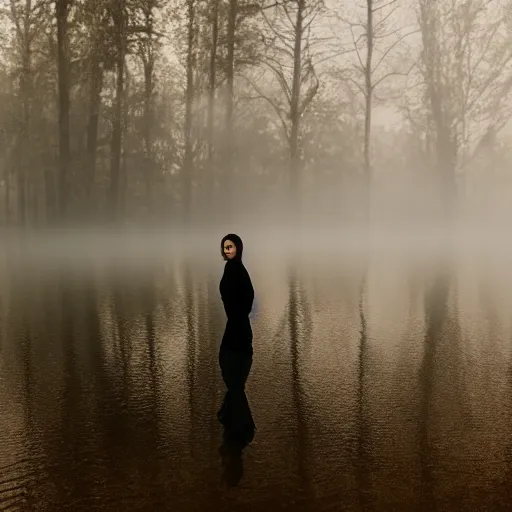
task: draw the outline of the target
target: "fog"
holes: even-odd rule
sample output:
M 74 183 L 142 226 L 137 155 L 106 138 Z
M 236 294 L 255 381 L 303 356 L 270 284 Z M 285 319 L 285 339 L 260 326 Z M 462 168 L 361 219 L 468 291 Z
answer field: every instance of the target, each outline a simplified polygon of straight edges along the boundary
M 282 232 L 297 228 L 308 236 L 327 230 L 329 239 L 353 240 L 369 230 L 380 239 L 400 233 L 409 238 L 449 229 L 477 237 L 508 229 L 512 202 L 510 130 L 512 58 L 509 2 L 464 0 L 457 8 L 449 2 L 389 2 L 374 0 L 369 9 L 350 0 L 235 3 L 214 2 L 205 11 L 194 1 L 135 2 L 116 19 L 107 2 L 48 5 L 38 0 L 32 5 L 5 1 L 1 22 L 5 32 L 0 47 L 0 220 L 9 231 L 48 229 L 122 231 L 222 232 L 236 228 L 244 232 Z M 120 39 L 111 39 L 121 20 Z
M 512 0 L 328 0 L 100 0 L 0 1 L 0 507 L 39 511 L 80 510 L 294 510 L 510 510 L 512 487 L 511 426 L 512 186 Z M 219 241 L 229 232 L 240 234 L 259 309 L 254 319 L 254 369 L 246 386 L 258 429 L 254 442 L 233 460 L 237 490 L 226 490 L 219 481 L 230 462 L 218 452 L 222 433 L 215 414 L 224 390 L 219 374 L 218 350 L 226 320 L 217 288 L 224 268 Z

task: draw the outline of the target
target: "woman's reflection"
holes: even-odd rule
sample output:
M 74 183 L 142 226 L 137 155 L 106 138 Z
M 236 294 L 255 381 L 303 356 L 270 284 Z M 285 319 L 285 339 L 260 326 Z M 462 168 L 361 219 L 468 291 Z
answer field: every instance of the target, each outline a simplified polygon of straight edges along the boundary
M 254 436 L 255 426 L 251 411 L 245 391 L 245 384 L 251 369 L 252 363 L 252 355 L 248 354 L 225 350 L 220 352 L 219 359 L 221 368 L 222 376 L 227 388 L 223 403 L 218 413 L 218 419 L 224 426 L 224 440 L 229 443 L 233 444 L 237 444 L 244 447 L 251 442 Z
M 224 426 L 223 443 L 219 451 L 222 458 L 224 470 L 223 480 L 230 486 L 237 486 L 243 476 L 242 450 L 253 441 L 255 430 L 255 425 L 245 391 L 245 384 L 252 365 L 252 355 L 227 351 L 221 351 L 219 358 L 223 379 L 226 385 L 227 389 L 222 406 L 218 413 L 218 418 Z

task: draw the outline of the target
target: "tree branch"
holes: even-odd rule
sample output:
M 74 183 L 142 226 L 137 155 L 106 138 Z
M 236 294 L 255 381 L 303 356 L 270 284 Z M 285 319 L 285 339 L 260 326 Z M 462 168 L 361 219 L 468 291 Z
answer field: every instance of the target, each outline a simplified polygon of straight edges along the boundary
M 372 90 L 376 90 L 374 89 L 385 80 L 390 77 L 393 76 L 408 76 L 410 72 L 414 67 L 417 64 L 413 64 L 409 70 L 408 72 L 398 72 L 394 71 L 387 73 L 384 75 L 382 77 L 372 84 Z
M 363 62 L 356 42 L 354 33 L 353 32 L 352 25 L 349 25 L 352 39 L 354 46 L 355 51 L 357 55 L 358 59 L 362 69 L 365 69 L 365 66 Z
M 414 31 L 404 34 L 397 39 L 394 43 L 390 45 L 382 55 L 371 71 L 371 75 L 375 72 L 386 57 L 397 45 L 407 37 L 414 34 L 419 32 L 419 29 L 414 30 Z
M 263 62 L 272 72 L 277 79 L 280 84 L 281 88 L 283 92 L 286 96 L 288 103 L 291 103 L 291 89 L 288 84 L 285 77 L 283 72 L 274 65 L 269 62 L 264 60 Z M 279 64 L 276 60 L 275 63 Z
M 286 122 L 283 116 L 283 112 L 282 108 L 280 108 L 278 104 L 268 96 L 251 80 L 247 76 L 242 75 L 242 79 L 243 78 L 252 86 L 259 96 L 270 104 L 277 114 L 281 122 L 287 141 L 289 141 L 290 137 L 288 127 Z
M 381 5 L 376 7 L 372 9 L 372 12 L 376 12 L 392 5 L 396 3 L 399 0 L 392 0 L 386 4 Z
M 286 40 L 286 39 L 283 35 L 283 34 L 276 30 L 273 24 L 268 18 L 265 13 L 262 13 L 266 23 L 268 27 L 274 35 L 276 37 L 282 42 L 289 51 L 293 54 L 294 48 L 292 43 Z

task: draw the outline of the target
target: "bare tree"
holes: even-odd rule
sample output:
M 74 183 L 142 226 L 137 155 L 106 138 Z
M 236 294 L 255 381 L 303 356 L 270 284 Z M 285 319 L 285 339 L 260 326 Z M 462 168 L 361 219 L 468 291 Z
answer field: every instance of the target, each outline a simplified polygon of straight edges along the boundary
M 217 84 L 217 52 L 219 33 L 219 4 L 220 0 L 212 0 L 210 9 L 211 33 L 211 45 L 210 50 L 209 73 L 208 100 L 207 134 L 208 144 L 208 162 L 207 166 L 208 178 L 208 188 L 211 192 L 213 184 L 214 160 L 214 127 L 215 105 L 215 95 Z
M 354 57 L 354 61 L 348 65 L 344 63 L 337 65 L 335 76 L 363 98 L 364 134 L 363 144 L 364 172 L 367 194 L 372 178 L 371 141 L 372 116 L 374 100 L 384 101 L 389 100 L 389 91 L 380 97 L 376 94 L 389 80 L 395 77 L 408 75 L 412 67 L 408 60 L 403 58 L 407 39 L 418 30 L 407 25 L 396 23 L 397 13 L 400 6 L 397 0 L 366 0 L 364 8 L 354 5 L 352 18 L 339 17 L 347 30 L 342 31 L 343 36 L 339 37 L 341 45 L 347 45 Z M 349 34 L 349 41 L 344 37 Z
M 83 9 L 88 44 L 87 45 L 88 50 L 85 56 L 87 63 L 85 68 L 87 72 L 88 96 L 86 134 L 86 159 L 84 183 L 85 187 L 85 199 L 89 203 L 88 210 L 90 210 L 93 197 L 93 190 L 96 172 L 96 163 L 101 102 L 101 94 L 104 84 L 105 70 L 110 67 L 107 63 L 107 52 L 106 47 L 108 24 L 108 16 L 105 11 L 105 2 L 93 2 L 84 4 Z
M 192 133 L 193 111 L 195 93 L 194 74 L 194 68 L 196 60 L 195 50 L 196 32 L 195 26 L 196 12 L 196 0 L 187 0 L 187 36 L 186 79 L 185 106 L 184 135 L 185 150 L 183 166 L 181 171 L 182 189 L 182 202 L 184 219 L 187 223 L 190 217 L 193 173 L 194 162 Z
M 11 165 L 12 153 L 14 145 L 14 136 L 12 127 L 8 125 L 8 120 L 12 120 L 14 116 L 13 110 L 8 101 L 9 97 L 8 90 L 9 82 L 5 67 L 1 65 L 0 70 L 0 123 L 2 127 L 0 130 L 0 164 L 2 167 L 2 184 L 4 188 L 4 221 L 7 225 L 10 221 L 11 201 Z
M 57 25 L 57 59 L 58 79 L 59 101 L 59 179 L 59 212 L 62 217 L 66 215 L 68 196 L 68 187 L 70 159 L 70 96 L 69 89 L 70 85 L 69 74 L 69 64 L 70 60 L 69 53 L 68 19 L 71 0 L 56 0 L 55 4 Z
M 481 144 L 489 135 L 498 133 L 508 121 L 512 114 L 510 95 L 512 88 L 512 47 L 507 26 L 507 6 L 501 0 L 464 0 L 456 3 L 446 0 L 421 0 L 418 5 L 418 20 L 422 41 L 419 81 L 423 92 L 424 110 L 416 106 L 415 110 L 424 116 L 424 123 L 419 122 L 418 115 L 409 117 L 418 127 L 422 124 L 428 151 L 431 155 L 439 184 L 444 195 L 445 208 L 453 202 L 456 186 L 455 173 L 471 161 Z
M 237 18 L 239 7 L 239 0 L 229 0 L 229 6 L 227 20 L 227 51 L 226 74 L 226 115 L 225 152 L 224 157 L 225 175 L 224 184 L 227 188 L 227 192 L 228 199 L 227 203 L 231 208 L 231 194 L 233 167 L 233 152 L 235 148 L 233 141 L 233 135 L 234 131 L 233 122 L 234 98 L 235 49 L 235 41 Z
M 126 38 L 127 34 L 127 17 L 126 6 L 124 0 L 112 0 L 111 6 L 109 4 L 110 13 L 113 24 L 113 43 L 115 55 L 116 85 L 112 125 L 111 153 L 110 186 L 110 205 L 113 217 L 117 217 L 120 207 L 121 165 L 122 142 L 123 130 L 122 126 L 123 112 L 123 104 L 125 97 L 124 91 L 125 87 L 125 59 L 127 48 L 127 42 Z
M 224 195 L 230 198 L 224 205 L 226 214 L 229 215 L 232 204 L 232 195 L 234 172 L 237 150 L 237 141 L 235 135 L 235 85 L 236 73 L 247 64 L 254 64 L 258 59 L 251 55 L 251 48 L 252 40 L 250 32 L 248 33 L 244 22 L 264 9 L 264 0 L 227 0 L 226 5 L 226 31 L 225 36 L 226 56 L 223 67 L 225 74 L 226 85 L 225 90 L 225 121 L 223 161 L 223 185 Z M 218 9 L 213 1 L 214 7 L 213 15 L 212 38 L 219 28 L 214 24 L 218 23 Z
M 33 99 L 33 57 L 35 50 L 35 43 L 44 28 L 44 14 L 45 4 L 43 0 L 9 0 L 9 9 L 5 11 L 15 30 L 14 52 L 16 61 L 19 89 L 19 122 L 14 144 L 13 159 L 15 163 L 17 192 L 17 220 L 21 225 L 25 225 L 27 218 L 27 194 L 28 186 L 32 177 L 29 173 L 31 154 L 31 106 Z
M 265 88 L 253 79 L 251 82 L 258 95 L 268 101 L 275 111 L 279 119 L 289 147 L 289 179 L 291 199 L 297 201 L 301 184 L 300 128 L 302 118 L 318 91 L 320 84 L 315 68 L 315 61 L 320 59 L 320 51 L 317 47 L 322 43 L 314 35 L 313 28 L 315 20 L 324 7 L 322 0 L 291 0 L 274 4 L 272 9 L 262 9 L 261 12 L 266 24 L 265 41 L 265 51 L 262 61 L 264 69 L 263 79 L 270 77 L 272 84 L 276 86 L 275 94 L 265 92 Z
M 144 75 L 144 117 L 143 128 L 144 150 L 146 193 L 148 207 L 151 211 L 153 204 L 154 163 L 153 144 L 154 102 L 154 79 L 156 54 L 158 50 L 158 43 L 159 35 L 155 33 L 153 17 L 155 8 L 157 7 L 157 0 L 144 0 L 140 2 L 140 9 L 142 13 L 142 28 L 136 41 L 137 47 L 137 53 L 142 62 Z

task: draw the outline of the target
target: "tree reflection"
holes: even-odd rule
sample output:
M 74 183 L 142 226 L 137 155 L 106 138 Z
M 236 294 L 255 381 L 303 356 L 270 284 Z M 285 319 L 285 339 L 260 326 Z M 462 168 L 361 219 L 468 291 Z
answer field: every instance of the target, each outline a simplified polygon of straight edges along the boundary
M 510 430 L 512 426 L 512 377 L 512 358 L 503 360 L 503 349 L 500 345 L 500 339 L 503 339 L 503 335 L 500 331 L 502 324 L 498 311 L 499 305 L 496 300 L 496 293 L 503 285 L 491 281 L 490 274 L 481 270 L 479 282 L 479 310 L 483 311 L 486 322 L 487 333 L 485 346 L 482 348 L 486 357 L 494 363 L 488 366 L 488 370 L 484 376 L 484 396 L 487 402 L 481 405 L 492 418 L 496 418 L 499 423 L 505 423 Z M 499 487 L 505 498 L 505 503 L 512 503 L 512 437 L 510 431 L 504 443 L 504 471 Z M 503 419 L 496 415 L 497 406 L 501 405 L 501 400 L 505 401 L 504 406 L 506 413 Z M 498 503 L 493 503 L 494 508 L 498 508 Z M 489 388 L 490 394 L 486 393 Z
M 361 280 L 358 307 L 360 323 L 360 337 L 358 357 L 357 409 L 357 414 L 358 418 L 357 425 L 356 478 L 360 508 L 365 511 L 371 509 L 371 501 L 370 497 L 371 487 L 368 471 L 369 460 L 368 462 L 369 453 L 367 447 L 369 440 L 369 429 L 365 407 L 366 403 L 365 388 L 366 373 L 368 362 L 368 344 L 367 321 L 365 310 L 365 292 L 367 291 L 369 267 L 363 269 L 363 275 Z
M 448 406 L 451 412 L 443 411 L 442 419 L 446 422 L 455 421 L 460 425 L 469 426 L 471 422 L 466 401 L 464 374 L 465 369 L 462 357 L 463 348 L 461 344 L 460 322 L 457 304 L 449 311 L 449 295 L 453 280 L 453 262 L 446 260 L 435 264 L 433 280 L 425 293 L 425 325 L 424 354 L 419 374 L 421 394 L 419 421 L 419 444 L 424 506 L 434 507 L 440 494 L 435 488 L 436 484 L 434 466 L 440 463 L 433 438 L 435 407 Z M 438 402 L 433 399 L 439 391 L 450 396 Z M 451 442 L 451 448 L 456 449 L 455 443 Z M 446 462 L 452 459 L 447 455 Z
M 82 300 L 73 285 L 73 277 L 66 269 L 62 269 L 58 276 L 59 286 L 56 299 L 57 305 L 60 301 L 60 326 L 57 330 L 62 345 L 63 361 L 63 394 L 61 416 L 62 420 L 61 434 L 63 442 L 63 450 L 54 450 L 58 454 L 68 460 L 72 467 L 78 466 L 78 461 L 82 459 L 85 446 L 83 441 L 87 439 L 87 413 L 84 409 L 82 403 L 85 391 L 81 381 L 81 375 L 78 366 L 80 357 L 78 353 L 77 340 L 75 333 L 78 325 L 77 316 L 83 314 L 80 307 Z M 76 479 L 67 477 L 60 480 L 62 487 L 62 505 L 65 506 L 67 494 L 83 493 L 88 496 L 92 493 L 89 486 L 90 480 L 86 478 L 80 478 L 82 489 L 78 490 L 76 486 Z M 64 449 L 66 453 L 62 453 Z M 54 462 L 58 463 L 58 459 Z
M 218 439 L 212 434 L 216 431 L 217 425 L 216 413 L 218 404 L 218 398 L 217 393 L 219 385 L 217 362 L 218 360 L 217 351 L 218 341 L 221 337 L 220 316 L 215 304 L 220 302 L 218 288 L 218 284 L 214 281 L 211 273 L 207 276 L 206 293 L 200 309 L 200 317 L 199 322 L 203 340 L 204 340 L 201 361 L 201 378 L 202 382 L 201 386 L 203 390 L 201 394 L 203 401 L 201 407 L 207 414 L 205 420 L 205 427 L 206 431 L 211 433 L 210 438 L 210 448 L 214 450 Z
M 116 281 L 113 295 L 117 301 L 115 307 L 119 336 L 118 341 L 122 358 L 121 372 L 116 368 L 111 368 L 111 372 L 121 376 L 121 392 L 117 394 L 121 412 L 120 416 L 122 423 L 118 432 L 122 433 L 121 443 L 117 443 L 119 450 L 123 450 L 121 455 L 125 461 L 125 470 L 139 476 L 134 484 L 146 489 L 146 497 L 157 509 L 165 503 L 163 468 L 159 462 L 160 458 L 161 435 L 160 416 L 161 400 L 159 394 L 159 384 L 161 377 L 158 363 L 159 359 L 156 314 L 158 303 L 155 287 L 159 277 L 158 267 L 152 266 L 140 274 L 129 278 L 125 273 Z
M 307 446 L 308 440 L 308 431 L 306 423 L 306 406 L 305 402 L 306 394 L 303 387 L 303 377 L 302 372 L 305 361 L 302 357 L 308 350 L 311 339 L 312 325 L 309 307 L 304 289 L 298 274 L 297 263 L 289 266 L 288 279 L 289 292 L 288 305 L 288 323 L 290 335 L 291 366 L 293 411 L 296 411 L 297 431 L 297 438 L 296 442 L 297 450 L 298 474 L 301 490 L 304 494 L 305 499 L 310 498 L 313 493 L 308 468 L 309 463 Z
M 153 504 L 165 505 L 159 459 L 158 382 L 156 332 L 154 282 L 151 277 L 135 284 L 121 274 L 108 285 L 118 302 L 114 306 L 115 315 L 110 324 L 105 303 L 100 301 L 97 282 L 92 268 L 73 269 L 54 271 L 39 283 L 31 283 L 21 294 L 17 304 L 18 318 L 13 314 L 9 320 L 15 324 L 20 340 L 20 356 L 22 367 L 27 436 L 32 468 L 36 463 L 42 480 L 31 492 L 37 505 L 58 511 L 79 500 L 86 508 L 99 498 L 104 499 L 103 490 L 108 487 L 112 498 L 121 504 L 130 491 L 128 485 L 145 489 L 144 498 Z M 120 327 L 121 334 L 116 341 L 120 351 L 113 351 L 112 333 Z M 39 463 L 34 459 L 39 453 L 44 454 Z
M 12 373 L 14 376 L 21 368 L 21 398 L 23 410 L 21 421 L 22 444 L 26 449 L 26 453 L 16 454 L 16 462 L 8 464 L 4 463 L 13 456 L 11 443 L 5 443 L 0 449 L 2 460 L 0 467 L 0 510 L 15 510 L 30 506 L 30 495 L 33 490 L 31 483 L 34 472 L 31 466 L 31 462 L 38 459 L 36 451 L 29 449 L 34 446 L 33 439 L 34 428 L 33 393 L 34 381 L 32 360 L 33 342 L 24 304 L 17 289 L 15 281 L 13 288 L 9 286 L 2 291 L 6 294 L 2 297 L 11 306 L 8 311 L 4 309 L 5 319 L 2 325 L 6 340 L 15 340 L 16 347 L 20 349 L 15 362 L 16 367 Z M 0 348 L 0 357 L 6 357 L 2 354 L 3 344 Z M 3 386 L 9 385 L 10 381 L 4 381 Z M 11 437 L 15 432 L 8 432 Z
M 190 262 L 186 261 L 183 265 L 184 293 L 184 301 L 186 324 L 186 364 L 187 378 L 189 389 L 188 395 L 190 420 L 189 443 L 189 447 L 191 451 L 191 455 L 195 457 L 197 422 L 197 417 L 198 411 L 196 405 L 196 365 L 197 337 L 196 314 L 195 310 L 196 306 L 194 284 L 192 276 L 192 270 L 190 267 Z
M 436 359 L 439 349 L 439 337 L 447 316 L 447 304 L 449 289 L 448 275 L 444 272 L 439 272 L 435 277 L 434 281 L 428 289 L 425 298 L 425 319 L 426 323 L 424 343 L 425 347 L 423 359 L 420 371 L 420 387 L 421 391 L 420 412 L 420 434 L 419 438 L 422 481 L 423 489 L 423 498 L 425 505 L 429 503 L 434 507 L 435 503 L 433 463 L 435 459 L 431 456 L 433 448 L 430 437 L 430 433 L 433 399 L 433 381 Z

